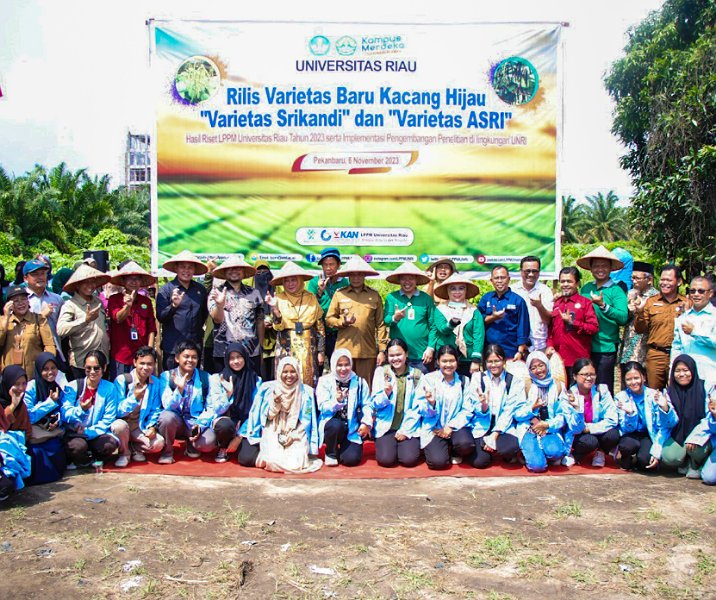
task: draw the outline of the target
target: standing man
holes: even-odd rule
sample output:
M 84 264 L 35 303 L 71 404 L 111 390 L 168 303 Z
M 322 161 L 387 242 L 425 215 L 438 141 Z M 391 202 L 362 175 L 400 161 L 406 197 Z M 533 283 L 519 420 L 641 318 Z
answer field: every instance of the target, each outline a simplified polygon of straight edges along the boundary
M 244 283 L 243 280 L 255 275 L 256 269 L 239 257 L 230 257 L 212 271 L 214 278 L 226 280 L 222 285 L 213 288 L 209 294 L 208 303 L 209 313 L 214 323 L 213 356 L 215 372 L 220 372 L 228 365 L 224 365 L 226 348 L 230 343 L 239 342 L 247 349 L 254 364 L 254 371 L 260 374 L 262 345 L 264 336 L 264 299 L 257 289 Z
M 671 347 L 674 337 L 675 320 L 688 309 L 690 304 L 685 296 L 679 294 L 679 287 L 682 282 L 680 269 L 674 265 L 667 265 L 662 270 L 659 283 L 659 293 L 636 305 L 635 332 L 645 334 L 647 341 L 646 367 L 648 387 L 659 390 L 665 388 L 668 380 Z
M 619 328 L 626 324 L 628 318 L 627 299 L 626 292 L 609 277 L 612 271 L 622 269 L 625 265 L 602 245 L 576 261 L 581 269 L 590 270 L 595 280 L 584 285 L 579 293 L 592 301 L 599 324 L 599 331 L 592 337 L 591 358 L 596 368 L 597 384 L 606 384 L 612 394 L 614 386 L 614 372 L 618 347 L 621 339 Z
M 324 249 L 318 262 L 322 269 L 322 273 L 309 281 L 306 286 L 306 290 L 316 295 L 324 314 L 324 322 L 333 297 L 337 290 L 349 285 L 349 280 L 336 274 L 341 264 L 341 255 L 337 248 L 330 247 Z M 335 348 L 338 333 L 337 329 L 326 326 L 325 351 L 325 358 L 326 364 L 330 364 L 330 358 Z
M 151 299 L 143 289 L 155 284 L 157 280 L 135 262 L 130 261 L 109 281 L 113 284 L 124 288 L 124 292 L 112 294 L 108 300 L 107 312 L 110 320 L 110 347 L 111 351 L 110 376 L 112 382 L 119 375 L 132 371 L 136 351 L 145 346 L 153 347 L 157 330 L 154 309 Z
M 530 323 L 527 305 L 521 296 L 510 289 L 510 276 L 506 267 L 499 265 L 492 268 L 490 280 L 495 290 L 484 294 L 477 305 L 484 318 L 485 332 L 485 345 L 498 344 L 504 349 L 508 359 L 523 360 L 527 358 L 530 341 Z
M 385 302 L 384 319 L 385 325 L 389 327 L 389 339 L 401 339 L 406 342 L 409 350 L 408 363 L 410 367 L 419 369 L 422 373 L 427 373 L 434 357 L 436 338 L 433 316 L 435 304 L 432 298 L 424 292 L 417 289 L 417 285 L 424 285 L 432 280 L 414 265 L 405 261 L 390 275 L 385 279 L 389 282 L 400 285 L 400 289 L 387 295 Z
M 70 350 L 69 365 L 75 379 L 82 379 L 85 375 L 85 358 L 90 351 L 101 351 L 105 358 L 109 357 L 110 346 L 104 309 L 102 303 L 94 293 L 96 289 L 102 287 L 110 280 L 110 276 L 83 263 L 73 274 L 64 286 L 63 291 L 73 294 L 72 298 L 64 303 L 60 311 L 57 326 L 59 337 L 68 337 Z
M 60 310 L 64 301 L 60 295 L 48 290 L 48 281 L 50 270 L 49 266 L 39 259 L 27 261 L 23 268 L 23 276 L 29 295 L 30 311 L 46 318 L 50 326 L 59 358 L 64 362 L 64 357 L 61 350 L 60 341 L 57 331 L 57 322 Z
M 526 256 L 520 260 L 520 269 L 521 281 L 516 283 L 513 287 L 514 292 L 521 296 L 527 305 L 530 324 L 530 351 L 542 351 L 546 350 L 549 325 L 552 317 L 553 303 L 553 294 L 548 286 L 539 281 L 541 262 L 537 256 Z
M 176 274 L 176 278 L 161 287 L 157 295 L 157 317 L 162 325 L 162 334 L 161 345 L 163 370 L 169 370 L 176 366 L 174 359 L 174 348 L 181 341 L 190 341 L 202 348 L 203 338 L 203 327 L 208 315 L 207 304 L 207 291 L 202 285 L 193 280 L 194 275 L 202 275 L 208 273 L 208 268 L 189 251 L 185 250 L 164 263 L 163 268 Z
M 689 296 L 692 302 L 692 307 L 676 319 L 674 330 L 674 338 L 671 351 L 671 361 L 680 354 L 689 354 L 696 363 L 700 379 L 707 381 L 716 381 L 716 308 L 711 303 L 713 293 L 709 280 L 701 275 L 692 279 L 689 289 Z
M 636 307 L 652 296 L 659 294 L 653 285 L 653 268 L 651 264 L 634 260 L 631 278 L 632 288 L 627 294 L 629 318 L 623 332 L 619 361 L 622 368 L 628 361 L 636 361 L 643 365 L 646 358 L 646 336 L 635 331 L 634 323 L 636 315 Z
M 335 292 L 326 316 L 326 325 L 338 329 L 336 348 L 344 348 L 350 351 L 353 358 L 353 370 L 360 377 L 364 378 L 370 386 L 376 365 L 382 365 L 385 361 L 385 352 L 388 341 L 387 331 L 385 326 L 382 299 L 377 291 L 365 285 L 366 276 L 376 277 L 378 273 L 358 255 L 349 260 L 336 275 L 348 277 L 349 286 Z

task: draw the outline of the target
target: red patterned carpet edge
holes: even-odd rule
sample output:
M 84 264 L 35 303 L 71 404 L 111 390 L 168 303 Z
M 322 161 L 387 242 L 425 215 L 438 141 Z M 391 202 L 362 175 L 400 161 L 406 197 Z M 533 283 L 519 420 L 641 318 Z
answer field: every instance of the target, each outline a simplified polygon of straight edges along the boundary
M 148 455 L 148 462 L 141 463 L 132 461 L 127 468 L 117 468 L 112 461 L 105 464 L 104 470 L 108 472 L 125 472 L 133 474 L 154 474 L 196 477 L 253 477 L 270 478 L 336 480 L 351 479 L 399 479 L 437 477 L 505 477 L 524 476 L 529 477 L 598 474 L 611 475 L 629 473 L 614 465 L 610 456 L 607 460 L 607 465 L 603 468 L 595 468 L 588 464 L 584 466 L 578 465 L 568 468 L 561 466 L 551 466 L 546 473 L 538 474 L 529 472 L 522 464 L 504 464 L 498 461 L 486 469 L 476 469 L 467 464 L 454 465 L 443 471 L 430 470 L 424 462 L 413 468 L 398 467 L 388 468 L 379 466 L 375 460 L 373 441 L 365 443 L 363 461 L 357 467 L 328 467 L 324 466 L 316 472 L 305 474 L 289 474 L 268 472 L 262 469 L 249 468 L 238 465 L 235 454 L 225 463 L 214 463 L 215 452 L 204 455 L 200 458 L 192 459 L 184 456 L 184 442 L 176 442 L 174 456 L 176 463 L 169 465 L 161 465 L 157 463 L 158 455 Z M 319 455 L 322 459 L 324 451 L 322 447 Z

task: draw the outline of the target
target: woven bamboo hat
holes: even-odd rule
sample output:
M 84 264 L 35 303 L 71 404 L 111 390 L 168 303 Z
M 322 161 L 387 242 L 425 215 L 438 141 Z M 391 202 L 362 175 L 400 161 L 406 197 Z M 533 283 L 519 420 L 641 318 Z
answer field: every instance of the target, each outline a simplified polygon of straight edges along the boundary
M 110 282 L 115 285 L 124 286 L 124 278 L 130 276 L 139 276 L 141 279 L 140 287 L 147 287 L 156 283 L 156 278 L 149 273 L 134 261 L 130 261 L 118 271 L 113 273 Z
M 287 261 L 275 275 L 269 284 L 274 285 L 283 285 L 284 280 L 289 277 L 297 277 L 305 282 L 313 278 L 313 276 L 308 272 L 292 261 Z
M 185 262 L 194 264 L 196 268 L 195 275 L 202 275 L 208 273 L 208 267 L 203 263 L 192 253 L 188 250 L 185 250 L 165 261 L 162 267 L 167 270 L 176 273 L 176 270 L 178 263 Z
M 86 264 L 82 264 L 75 271 L 67 282 L 63 287 L 63 291 L 70 293 L 75 293 L 79 284 L 85 282 L 91 281 L 95 284 L 95 288 L 100 287 L 109 282 L 111 278 L 109 274 L 104 273 Z
M 427 271 L 433 271 L 438 265 L 442 264 L 446 264 L 450 266 L 452 270 L 453 274 L 458 271 L 456 265 L 453 260 L 447 257 L 439 258 L 429 265 L 428 264 Z
M 576 262 L 579 267 L 586 270 L 590 270 L 591 266 L 591 261 L 596 258 L 605 259 L 611 261 L 611 271 L 619 270 L 624 268 L 624 263 L 617 258 L 613 253 L 606 249 L 603 245 L 599 245 L 599 246 L 584 256 L 578 259 Z
M 226 279 L 226 272 L 233 268 L 242 268 L 243 270 L 244 279 L 251 277 L 256 273 L 256 268 L 248 263 L 242 258 L 236 256 L 232 256 L 227 259 L 219 266 L 215 268 L 212 274 L 215 278 L 222 279 Z
M 429 283 L 430 279 L 427 275 L 411 262 L 403 262 L 394 272 L 386 277 L 387 282 L 400 285 L 400 277 L 403 275 L 411 275 L 416 277 L 418 287 L 419 286 Z
M 342 267 L 335 275 L 344 276 L 351 274 L 362 274 L 371 277 L 375 277 L 380 274 L 362 258 L 359 256 L 355 255 L 345 263 Z
M 455 284 L 462 284 L 466 285 L 466 300 L 475 297 L 479 292 L 478 286 L 465 276 L 459 273 L 455 273 L 446 280 L 434 288 L 434 295 L 442 299 L 448 299 L 448 286 Z

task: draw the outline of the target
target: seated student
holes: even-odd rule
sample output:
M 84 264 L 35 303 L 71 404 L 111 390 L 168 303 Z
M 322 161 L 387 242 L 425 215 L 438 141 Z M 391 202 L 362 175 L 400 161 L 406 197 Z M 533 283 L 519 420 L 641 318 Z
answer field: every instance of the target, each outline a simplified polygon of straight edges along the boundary
M 10 424 L 4 411 L 0 410 L 0 502 L 7 500 L 11 494 L 24 487 L 23 478 L 30 477 L 31 467 L 31 461 L 26 451 L 23 432 L 10 430 Z M 11 391 L 15 382 L 11 385 L 3 379 L 0 394 L 4 397 L 21 397 L 22 392 L 18 390 Z
M 399 464 L 405 467 L 415 467 L 420 460 L 420 432 L 422 423 L 416 402 L 416 395 L 422 376 L 421 370 L 408 368 L 409 351 L 406 343 L 399 339 L 391 339 L 387 347 L 387 364 L 377 368 L 373 378 L 373 386 L 370 401 L 370 411 L 375 420 L 375 453 L 378 464 L 383 467 L 394 467 Z
M 8 365 L 2 372 L 2 391 L 0 394 L 0 411 L 4 412 L 5 417 L 8 421 L 10 430 L 22 432 L 24 437 L 24 443 L 28 443 L 32 435 L 32 427 L 28 411 L 26 405 L 23 400 L 27 385 L 27 376 L 25 371 L 21 365 Z
M 159 432 L 165 441 L 165 446 L 158 460 L 158 464 L 170 464 L 174 462 L 174 442 L 177 437 L 186 438 L 185 456 L 196 459 L 203 453 L 209 453 L 216 449 L 216 436 L 212 427 L 219 416 L 223 414 L 228 407 L 228 399 L 225 391 L 217 378 L 210 378 L 208 373 L 197 368 L 200 355 L 200 347 L 192 341 L 186 340 L 178 343 L 175 349 L 175 357 L 176 367 L 161 374 L 160 381 L 161 402 L 164 409 L 159 416 L 158 425 Z
M 714 442 L 716 439 L 716 392 L 709 395 L 708 406 L 709 413 L 705 416 L 700 425 L 701 431 L 710 438 L 710 443 L 713 449 L 701 469 L 701 477 L 704 484 L 711 485 L 716 485 L 716 450 Z
M 278 379 L 264 383 L 261 387 L 251 410 L 247 430 L 247 439 L 252 446 L 258 444 L 259 450 L 255 463 L 256 467 L 275 472 L 304 473 L 315 471 L 321 468 L 322 460 L 314 458 L 318 451 L 318 434 L 313 389 L 300 381 L 300 366 L 294 357 L 283 357 L 277 367 Z
M 673 410 L 678 421 L 671 431 L 670 436 L 662 450 L 662 463 L 668 467 L 677 468 L 680 473 L 691 479 L 701 479 L 701 468 L 712 450 L 710 436 L 701 424 L 709 412 L 709 396 L 716 398 L 714 383 L 700 378 L 694 359 L 690 355 L 682 354 L 675 358 L 671 368 L 668 386 L 666 390 L 671 406 L 668 410 Z
M 621 456 L 619 460 L 621 468 L 627 470 L 635 467 L 641 470 L 658 468 L 664 445 L 668 439 L 671 431 L 677 420 L 675 411 L 669 410 L 668 397 L 662 392 L 646 387 L 646 369 L 637 361 L 629 361 L 623 365 L 623 389 L 615 396 L 621 437 L 618 444 L 618 450 Z
M 568 392 L 568 401 L 577 412 L 577 424 L 573 430 L 574 436 L 572 451 L 575 462 L 579 462 L 586 456 L 593 452 L 592 466 L 600 468 L 605 465 L 606 454 L 612 451 L 617 445 L 620 438 L 616 405 L 606 384 L 595 385 L 597 375 L 595 366 L 591 359 L 582 358 L 575 361 L 573 368 L 573 376 L 575 383 Z
M 422 420 L 421 435 L 421 447 L 425 454 L 426 463 L 430 469 L 447 469 L 451 463 L 460 464 L 463 458 L 473 453 L 475 449 L 475 442 L 471 432 L 467 425 L 471 410 L 471 405 L 468 394 L 468 380 L 457 374 L 459 352 L 454 346 L 446 345 L 437 350 L 437 363 L 439 370 L 422 377 L 416 401 Z
M 84 360 L 85 377 L 70 382 L 64 390 L 61 413 L 61 420 L 65 429 L 64 442 L 68 463 L 68 469 L 91 466 L 93 460 L 104 461 L 116 451 L 119 445 L 117 438 L 111 434 L 111 425 L 116 418 L 118 402 L 117 390 L 112 383 L 102 378 L 107 366 L 107 358 L 100 350 L 92 350 L 87 353 Z
M 43 352 L 36 357 L 34 368 L 34 378 L 28 383 L 24 399 L 32 426 L 32 435 L 29 441 L 28 450 L 32 458 L 32 474 L 26 483 L 29 485 L 47 483 L 59 480 L 64 474 L 67 464 L 62 439 L 64 432 L 61 426 L 61 411 L 62 399 L 67 381 L 65 375 L 58 368 L 58 359 L 54 354 Z
M 552 377 L 549 360 L 543 352 L 536 351 L 529 354 L 526 362 L 530 376 L 530 384 L 526 400 L 515 410 L 514 417 L 517 422 L 517 433 L 527 470 L 534 472 L 545 472 L 549 464 L 558 464 L 568 451 L 565 436 L 570 423 L 574 420 L 573 412 L 566 400 L 561 383 Z
M 146 453 L 153 454 L 160 452 L 164 447 L 164 439 L 158 432 L 158 420 L 162 410 L 159 379 L 153 374 L 157 364 L 157 355 L 155 350 L 148 346 L 141 346 L 135 351 L 133 360 L 134 368 L 129 372 L 118 375 L 114 381 L 119 401 L 117 413 L 118 418 L 112 423 L 111 431 L 119 439 L 119 455 L 115 463 L 116 467 L 126 467 L 131 459 L 137 462 L 146 462 Z
M 221 463 L 228 461 L 228 455 L 236 451 L 240 448 L 250 453 L 243 460 L 253 461 L 250 466 L 254 466 L 258 449 L 253 453 L 248 442 L 243 443 L 246 433 L 250 410 L 262 381 L 261 377 L 254 371 L 254 361 L 245 345 L 238 342 L 230 342 L 227 347 L 224 359 L 225 367 L 219 376 L 220 382 L 226 393 L 229 403 L 228 411 L 216 420 L 213 427 L 219 448 L 215 461 Z M 240 450 L 239 455 L 240 464 L 242 455 Z
M 369 436 L 372 426 L 372 417 L 368 408 L 370 394 L 367 382 L 352 371 L 352 358 L 348 349 L 339 349 L 334 351 L 330 361 L 331 372 L 319 378 L 316 389 L 316 398 L 318 407 L 319 447 L 325 440 L 325 466 L 336 466 L 340 463 L 346 466 L 356 466 L 361 462 L 363 451 L 363 439 Z
M 525 392 L 523 380 L 505 371 L 506 357 L 504 349 L 497 344 L 489 344 L 485 350 L 484 359 L 486 371 L 473 373 L 470 388 L 470 394 L 473 406 L 469 424 L 475 443 L 475 453 L 466 459 L 476 468 L 487 468 L 495 455 L 507 462 L 513 461 L 519 451 L 519 442 L 516 436 L 516 423 L 514 419 L 514 411 L 525 402 Z

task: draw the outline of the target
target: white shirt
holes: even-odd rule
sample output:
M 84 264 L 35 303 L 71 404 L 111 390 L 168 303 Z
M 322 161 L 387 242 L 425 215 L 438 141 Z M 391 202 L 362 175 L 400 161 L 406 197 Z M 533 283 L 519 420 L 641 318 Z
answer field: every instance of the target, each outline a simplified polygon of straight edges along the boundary
M 542 303 L 546 310 L 551 313 L 553 309 L 553 296 L 552 292 L 548 286 L 538 280 L 535 285 L 531 290 L 527 290 L 524 285 L 521 279 L 513 285 L 511 285 L 511 289 L 525 300 L 528 310 L 530 322 L 530 336 L 531 346 L 530 351 L 545 349 L 548 336 L 548 322 L 544 320 L 536 307 L 531 304 L 530 299 L 541 298 Z

